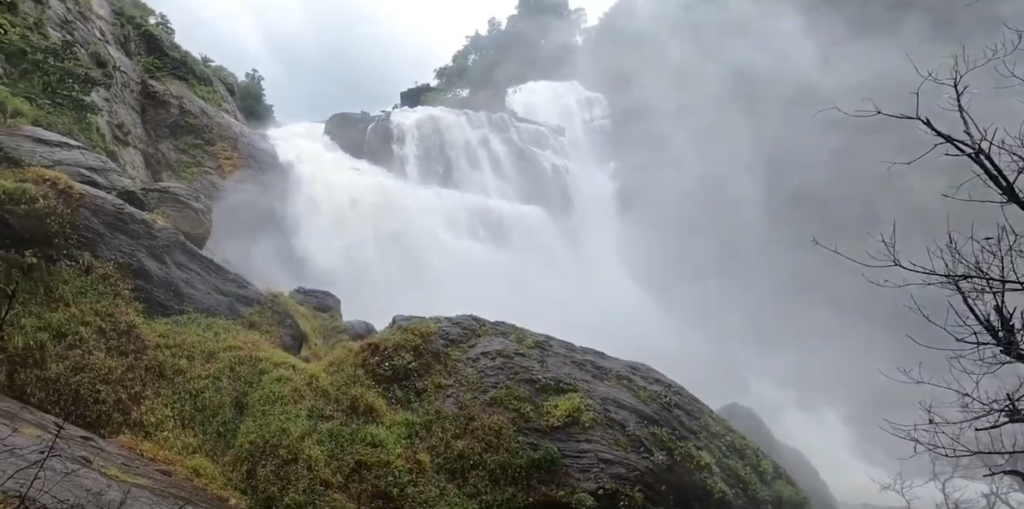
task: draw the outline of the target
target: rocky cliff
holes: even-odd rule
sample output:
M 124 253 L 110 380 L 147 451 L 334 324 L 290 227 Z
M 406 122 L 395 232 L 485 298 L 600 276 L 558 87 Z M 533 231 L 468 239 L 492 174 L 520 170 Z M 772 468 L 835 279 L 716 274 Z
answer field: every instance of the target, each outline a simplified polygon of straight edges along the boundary
M 364 321 L 344 320 L 338 299 L 324 290 L 298 288 L 288 294 L 260 289 L 202 252 L 210 227 L 210 205 L 228 180 L 247 175 L 281 175 L 284 170 L 263 135 L 247 126 L 232 98 L 231 80 L 176 45 L 165 20 L 136 0 L 0 0 L 0 443 L 0 507 L 253 507 L 556 509 L 604 508 L 806 509 L 806 500 L 783 470 L 690 393 L 648 366 L 618 359 L 513 325 L 474 317 L 397 317 L 380 333 Z
M 162 217 L 201 249 L 210 232 L 210 202 L 225 178 L 240 170 L 276 171 L 281 166 L 265 136 L 249 128 L 234 102 L 237 79 L 229 71 L 187 52 L 174 41 L 172 28 L 155 20 L 156 13 L 139 0 L 57 0 L 45 2 L 6 0 L 0 3 L 0 119 L 0 160 L 10 166 L 37 166 L 62 172 L 79 182 L 128 199 L 135 206 Z
M 807 496 L 811 509 L 838 509 L 838 502 L 825 481 L 809 459 L 799 450 L 777 439 L 767 425 L 753 409 L 736 403 L 731 403 L 719 409 L 717 413 L 754 443 L 785 469 Z

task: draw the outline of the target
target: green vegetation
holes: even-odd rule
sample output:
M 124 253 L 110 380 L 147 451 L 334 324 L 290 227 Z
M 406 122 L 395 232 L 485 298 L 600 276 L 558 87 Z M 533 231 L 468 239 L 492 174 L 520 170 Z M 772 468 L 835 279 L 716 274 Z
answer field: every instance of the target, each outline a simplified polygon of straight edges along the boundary
M 0 215 L 28 222 L 17 231 L 39 232 L 38 238 L 17 239 L 34 250 L 5 251 L 0 263 L 5 291 L 0 310 L 13 309 L 0 327 L 0 392 L 108 437 L 121 436 L 121 442 L 146 457 L 169 464 L 172 470 L 228 500 L 253 508 L 291 507 L 502 508 L 529 507 L 534 501 L 556 499 L 566 502 L 578 496 L 564 487 L 559 453 L 523 440 L 515 420 L 461 396 L 472 378 L 458 368 L 456 352 L 441 350 L 429 321 L 386 330 L 373 340 L 359 343 L 339 341 L 327 315 L 321 317 L 278 294 L 272 298 L 289 306 L 320 350 L 305 362 L 277 349 L 279 335 L 271 315 L 259 307 L 238 321 L 190 315 L 164 319 L 146 319 L 116 267 L 76 254 L 72 217 L 76 193 L 64 177 L 44 170 L 31 169 L 0 174 Z
M 226 100 L 230 98 L 248 123 L 254 127 L 267 127 L 274 122 L 273 106 L 267 103 L 263 83 L 264 79 L 256 69 L 247 72 L 242 80 L 226 68 L 215 63 L 213 59 L 205 55 L 197 57 L 183 48 L 174 40 L 175 30 L 165 14 L 157 12 L 140 0 L 115 0 L 116 18 L 123 34 L 121 45 L 125 54 L 135 59 L 150 79 L 175 79 L 185 84 L 197 97 L 214 106 L 224 106 Z
M 591 401 L 578 392 L 572 392 L 547 399 L 542 403 L 543 423 L 550 428 L 559 428 L 571 425 L 575 425 L 585 428 L 593 426 L 598 420 Z
M 478 31 L 467 37 L 464 46 L 453 55 L 449 62 L 435 69 L 434 76 L 438 90 L 420 93 L 419 88 L 434 88 L 430 84 L 417 85 L 406 91 L 416 94 L 415 105 L 445 105 L 457 103 L 461 97 L 487 96 L 503 105 L 506 90 L 530 81 L 546 79 L 554 80 L 567 78 L 572 63 L 579 49 L 579 41 L 587 19 L 583 8 L 570 8 L 568 0 L 518 0 L 515 13 L 503 21 L 492 17 L 484 34 Z
M 688 487 L 694 498 L 693 502 L 699 507 L 728 509 L 734 506 L 734 493 L 728 486 L 733 486 L 762 507 L 792 508 L 807 507 L 806 498 L 794 485 L 784 470 L 773 462 L 753 444 L 731 428 L 724 420 L 713 414 L 705 417 L 696 428 L 700 446 L 694 440 L 684 440 L 661 428 L 648 429 L 655 439 L 653 453 L 655 461 L 666 463 L 673 462 L 690 472 Z
M 36 125 L 70 137 L 105 152 L 107 144 L 96 122 L 97 107 L 90 98 L 92 91 L 105 84 L 104 80 L 94 75 L 74 40 L 53 37 L 46 28 L 43 11 L 32 4 L 10 0 L 1 0 L 0 5 L 0 59 L 3 63 L 3 72 L 0 76 L 0 123 L 19 123 Z

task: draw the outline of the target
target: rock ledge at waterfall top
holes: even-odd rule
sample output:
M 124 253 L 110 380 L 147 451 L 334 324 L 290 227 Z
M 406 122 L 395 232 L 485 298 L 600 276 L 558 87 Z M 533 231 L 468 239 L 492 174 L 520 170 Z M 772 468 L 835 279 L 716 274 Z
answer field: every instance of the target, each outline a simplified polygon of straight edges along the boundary
M 348 155 L 365 160 L 400 176 L 406 176 L 411 170 L 408 166 L 414 164 L 419 166 L 415 173 L 421 184 L 458 190 L 468 180 L 465 175 L 479 172 L 488 166 L 495 178 L 501 178 L 513 196 L 503 197 L 558 213 L 572 210 L 573 204 L 569 183 L 570 165 L 568 147 L 563 127 L 522 118 L 512 111 L 490 112 L 461 109 L 439 108 L 431 111 L 437 118 L 424 117 L 411 123 L 399 123 L 394 116 L 411 111 L 403 109 L 372 115 L 368 113 L 339 113 L 331 116 L 324 124 L 324 134 Z M 407 154 L 399 150 L 409 136 L 416 140 L 417 148 Z
M 355 158 L 362 159 L 392 171 L 401 171 L 396 165 L 396 158 L 393 147 L 396 141 L 396 132 L 391 120 L 391 111 L 386 111 L 378 114 L 371 114 L 367 112 L 343 112 L 332 115 L 324 122 L 324 134 L 343 151 Z M 566 134 L 564 127 L 545 123 L 522 117 L 508 109 L 500 112 L 478 112 L 482 114 L 507 116 L 514 122 L 537 126 L 548 130 L 557 136 L 562 137 Z

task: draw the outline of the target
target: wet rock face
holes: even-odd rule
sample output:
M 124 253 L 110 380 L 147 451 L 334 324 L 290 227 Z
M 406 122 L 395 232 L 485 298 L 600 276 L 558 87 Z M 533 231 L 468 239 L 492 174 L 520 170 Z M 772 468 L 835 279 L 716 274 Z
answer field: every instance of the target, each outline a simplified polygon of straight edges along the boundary
M 115 192 L 133 185 L 132 175 L 124 171 L 107 157 L 93 152 L 83 144 L 61 135 L 34 126 L 2 126 L 0 130 L 0 168 L 32 166 L 50 169 L 64 174 L 76 182 L 108 192 Z
M 165 222 L 180 232 L 187 241 L 199 249 L 203 249 L 209 239 L 212 227 L 212 207 L 205 197 L 186 186 L 170 182 L 163 182 L 134 187 L 118 192 L 117 196 L 139 210 L 149 213 L 157 220 Z

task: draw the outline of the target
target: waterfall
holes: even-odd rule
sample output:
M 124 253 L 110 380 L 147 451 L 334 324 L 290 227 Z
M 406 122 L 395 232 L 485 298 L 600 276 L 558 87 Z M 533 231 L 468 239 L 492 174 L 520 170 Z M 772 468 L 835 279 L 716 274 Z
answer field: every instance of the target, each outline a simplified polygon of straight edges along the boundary
M 302 285 L 326 289 L 339 296 L 346 317 L 365 319 L 383 327 L 394 314 L 443 315 L 470 313 L 510 322 L 613 354 L 648 361 L 685 347 L 697 359 L 702 348 L 667 319 L 654 301 L 632 280 L 623 261 L 613 168 L 600 155 L 600 139 L 608 127 L 604 98 L 573 83 L 538 82 L 526 84 L 510 96 L 509 105 L 519 116 L 428 107 L 395 110 L 389 115 L 395 134 L 394 152 L 402 171 L 390 171 L 347 155 L 323 135 L 322 123 L 291 124 L 269 133 L 282 159 L 291 167 L 283 212 L 285 219 L 271 239 L 237 232 L 214 231 L 210 249 L 258 284 L 285 288 Z M 225 224 L 225 216 L 249 216 L 262 205 L 260 195 L 218 207 L 215 224 Z M 289 244 L 290 257 L 267 255 L 269 245 Z M 671 330 L 673 341 L 663 340 Z

